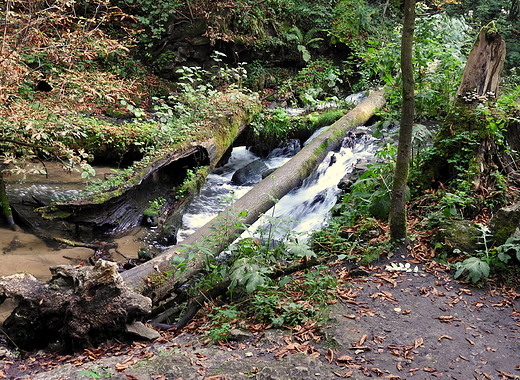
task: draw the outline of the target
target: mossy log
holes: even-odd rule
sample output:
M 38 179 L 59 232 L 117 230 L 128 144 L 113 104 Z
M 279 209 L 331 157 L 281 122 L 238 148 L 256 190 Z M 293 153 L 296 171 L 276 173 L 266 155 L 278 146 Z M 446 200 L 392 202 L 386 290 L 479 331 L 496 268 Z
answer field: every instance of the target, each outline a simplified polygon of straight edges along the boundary
M 116 187 L 81 199 L 63 202 L 54 202 L 49 205 L 35 210 L 46 220 L 63 220 L 67 222 L 94 227 L 103 232 L 119 232 L 139 224 L 144 210 L 149 206 L 149 202 L 159 197 L 167 198 L 170 194 L 170 206 L 168 212 L 173 212 L 183 202 L 178 202 L 173 190 L 181 185 L 186 177 L 187 169 L 206 165 L 206 170 L 199 173 L 207 173 L 215 167 L 237 137 L 242 133 L 253 117 L 261 108 L 259 102 L 250 99 L 249 103 L 232 106 L 225 116 L 213 121 L 214 125 L 208 127 L 209 131 L 206 138 L 200 138 L 196 141 L 183 143 L 162 154 L 158 153 L 150 162 L 137 169 L 129 176 L 127 181 Z M 203 177 L 200 182 L 205 182 Z
M 385 100 L 382 91 L 371 92 L 369 97 L 331 126 L 307 145 L 295 156 L 285 164 L 258 184 L 240 199 L 183 241 L 181 245 L 174 246 L 149 262 L 145 263 L 122 274 L 127 286 L 157 301 L 161 299 L 175 288 L 200 270 L 202 263 L 202 257 L 198 257 L 190 263 L 184 272 L 176 272 L 172 264 L 172 258 L 187 246 L 193 246 L 197 243 L 206 244 L 205 249 L 218 253 L 225 249 L 238 235 L 243 230 L 243 226 L 251 224 L 274 205 L 275 201 L 281 198 L 292 189 L 300 185 L 306 177 L 310 175 L 324 158 L 328 152 L 338 148 L 345 134 L 351 129 L 367 122 L 377 109 L 383 107 Z

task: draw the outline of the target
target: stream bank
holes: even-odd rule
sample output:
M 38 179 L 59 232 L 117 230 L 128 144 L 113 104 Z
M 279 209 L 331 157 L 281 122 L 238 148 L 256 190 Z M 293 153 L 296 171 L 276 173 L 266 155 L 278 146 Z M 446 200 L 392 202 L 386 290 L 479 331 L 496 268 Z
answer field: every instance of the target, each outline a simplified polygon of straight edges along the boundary
M 204 335 L 206 315 L 201 315 L 183 332 L 161 332 L 161 337 L 152 343 L 138 342 L 131 344 L 112 343 L 95 350 L 66 357 L 43 352 L 35 353 L 22 362 L 4 349 L 3 374 L 13 380 L 31 379 L 36 380 L 86 380 L 97 376 L 120 380 L 134 379 L 145 380 L 241 380 L 252 379 L 263 380 L 326 379 L 345 378 L 358 380 L 379 377 L 396 380 L 413 378 L 458 380 L 477 379 L 516 379 L 519 374 L 520 366 L 511 354 L 520 350 L 519 305 L 518 295 L 506 288 L 495 288 L 491 283 L 482 288 L 475 288 L 453 280 L 448 268 L 432 262 L 420 265 L 417 274 L 386 270 L 388 262 L 384 261 L 363 269 L 365 276 L 357 277 L 340 267 L 335 270 L 342 283 L 337 290 L 337 299 L 327 313 L 329 320 L 320 330 L 310 324 L 294 330 L 276 329 L 252 332 L 236 329 L 232 340 L 218 344 L 208 343 Z M 392 262 L 414 261 L 413 257 L 400 257 Z

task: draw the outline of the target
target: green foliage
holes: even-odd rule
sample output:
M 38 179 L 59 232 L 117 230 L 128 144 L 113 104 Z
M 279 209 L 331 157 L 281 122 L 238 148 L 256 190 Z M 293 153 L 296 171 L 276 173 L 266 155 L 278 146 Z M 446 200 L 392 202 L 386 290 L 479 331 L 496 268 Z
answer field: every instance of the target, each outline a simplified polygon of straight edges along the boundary
M 96 380 L 99 379 L 112 378 L 114 374 L 108 369 L 106 368 L 101 367 L 97 367 L 97 368 L 88 369 L 86 370 L 80 371 L 76 374 L 89 377 Z
M 318 28 L 311 28 L 308 32 L 304 34 L 300 28 L 296 25 L 291 28 L 291 30 L 285 34 L 285 39 L 290 42 L 294 42 L 298 51 L 301 55 L 301 59 L 307 64 L 311 59 L 311 54 L 308 49 L 311 48 L 319 48 L 319 42 L 323 41 L 323 38 L 319 37 L 314 37 L 315 34 L 320 31 Z
M 380 149 L 376 155 L 378 162 L 367 165 L 368 170 L 353 184 L 349 192 L 343 196 L 340 212 L 341 218 L 348 224 L 354 222 L 358 215 L 367 216 L 372 216 L 383 220 L 387 218 L 390 210 L 390 202 L 393 172 L 395 161 L 396 145 L 387 144 L 384 148 Z
M 416 119 L 421 120 L 425 118 L 440 117 L 446 114 L 452 106 L 457 86 L 464 67 L 466 50 L 464 49 L 469 39 L 467 33 L 468 27 L 462 18 L 449 18 L 443 13 L 432 15 L 426 14 L 417 17 L 414 39 L 414 51 L 413 62 L 416 69 L 415 78 Z M 356 50 L 355 55 L 347 64 L 354 65 L 353 70 L 360 77 L 355 89 L 364 89 L 384 84 L 389 90 L 387 104 L 398 113 L 401 104 L 400 53 L 401 28 L 395 28 L 388 31 L 386 35 L 378 39 L 374 38 L 368 41 Z M 359 61 L 363 63 L 359 66 Z
M 454 2 L 451 4 L 446 4 L 446 10 L 449 15 L 464 16 L 468 23 L 474 26 L 474 33 L 478 33 L 481 27 L 493 21 L 496 23 L 499 32 L 505 41 L 507 46 L 505 67 L 507 71 L 520 66 L 520 44 L 517 35 L 517 31 L 520 25 L 520 21 L 518 9 L 518 5 L 515 1 L 505 0 L 488 1 L 484 0 L 476 0 L 471 2 Z
M 454 276 L 456 278 L 460 277 L 464 271 L 468 271 L 468 275 L 466 276 L 466 280 L 470 280 L 474 283 L 478 282 L 482 277 L 488 277 L 490 272 L 490 268 L 488 263 L 481 259 L 477 257 L 471 257 L 466 259 L 462 262 L 456 263 L 456 272 Z
M 155 216 L 159 215 L 162 209 L 166 202 L 166 199 L 162 197 L 159 197 L 150 201 L 149 202 L 149 206 L 143 213 L 144 216 Z
M 343 81 L 340 69 L 330 60 L 316 60 L 308 63 L 306 67 L 302 68 L 294 78 L 280 89 L 280 93 L 292 93 L 295 98 L 294 100 L 299 104 L 314 106 L 322 100 L 339 92 L 339 87 Z
M 207 332 L 208 337 L 215 341 L 224 341 L 228 340 L 232 328 L 232 324 L 235 320 L 241 316 L 241 312 L 235 306 L 231 305 L 228 305 L 220 307 L 214 307 L 212 311 L 209 315 L 210 322 L 210 326 Z
M 520 262 L 520 238 L 510 237 L 504 244 L 497 247 L 497 256 L 499 260 L 506 264 L 507 264 L 512 257 L 516 257 L 516 260 Z

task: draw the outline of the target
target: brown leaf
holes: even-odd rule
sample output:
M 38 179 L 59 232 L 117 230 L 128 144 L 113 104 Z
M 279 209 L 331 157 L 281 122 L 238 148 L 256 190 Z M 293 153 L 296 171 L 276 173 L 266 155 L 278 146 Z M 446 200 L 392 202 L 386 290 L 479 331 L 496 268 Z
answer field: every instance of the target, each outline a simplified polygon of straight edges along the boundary
M 129 365 L 127 364 L 121 364 L 119 363 L 115 365 L 115 367 L 116 371 L 121 372 L 126 371 L 124 370 L 128 369 Z
M 336 362 L 348 362 L 353 360 L 353 356 L 343 355 L 341 356 L 337 358 L 336 357 Z
M 472 345 L 475 345 L 475 343 L 471 340 L 468 338 L 465 339 Z
M 138 378 L 132 375 L 129 375 L 127 374 L 125 375 L 127 379 L 132 380 L 139 380 Z
M 454 339 L 450 336 L 446 335 L 442 335 L 442 336 L 438 338 L 438 341 L 442 341 L 443 339 L 447 339 L 451 340 Z
M 428 372 L 435 372 L 436 370 L 435 368 L 427 367 L 423 368 L 423 371 Z
M 508 373 L 505 372 L 500 370 L 497 370 L 497 371 L 500 375 L 510 379 L 514 379 L 515 377 L 515 375 Z
M 414 348 L 417 348 L 424 344 L 424 340 L 421 336 L 421 338 L 415 339 L 414 342 Z
M 352 376 L 353 372 L 354 371 L 349 371 L 343 374 L 337 373 L 339 372 L 332 371 L 332 373 L 338 377 L 343 378 L 348 378 Z
M 460 358 L 466 361 L 468 361 L 470 360 L 466 357 L 462 355 L 459 355 Z
M 330 365 L 334 359 L 334 352 L 329 348 L 326 353 L 325 357 L 328 361 Z

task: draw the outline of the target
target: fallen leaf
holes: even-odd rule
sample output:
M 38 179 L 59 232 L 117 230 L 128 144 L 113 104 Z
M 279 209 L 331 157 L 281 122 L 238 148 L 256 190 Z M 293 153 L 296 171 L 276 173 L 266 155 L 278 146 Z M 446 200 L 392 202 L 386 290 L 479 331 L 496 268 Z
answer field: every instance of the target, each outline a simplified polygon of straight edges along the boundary
M 336 357 L 336 362 L 348 362 L 353 360 L 353 356 L 343 355 L 341 356 L 337 358 Z
M 438 341 L 442 341 L 443 339 L 447 339 L 451 340 L 454 339 L 450 336 L 446 335 L 442 335 L 442 336 L 438 338 Z
M 329 348 L 326 353 L 325 357 L 328 361 L 330 365 L 334 359 L 334 352 Z
M 475 345 L 475 343 L 471 340 L 468 338 L 465 339 L 472 345 Z
M 115 365 L 115 367 L 116 371 L 121 372 L 125 371 L 129 367 L 128 365 L 120 364 L 119 363 Z
M 460 358 L 466 361 L 468 361 L 470 360 L 466 357 L 462 355 L 459 355 Z
M 498 370 L 497 371 L 501 376 L 505 376 L 507 378 L 511 379 L 515 379 L 516 376 L 512 374 L 504 372 L 505 371 Z
M 436 370 L 435 368 L 427 367 L 423 368 L 423 371 L 428 372 L 435 372 Z
M 349 371 L 343 374 L 337 373 L 339 372 L 332 371 L 332 373 L 338 377 L 343 378 L 348 378 L 352 376 L 353 375 L 353 371 Z
M 417 348 L 424 344 L 424 340 L 421 336 L 421 338 L 415 339 L 414 342 L 414 348 Z

